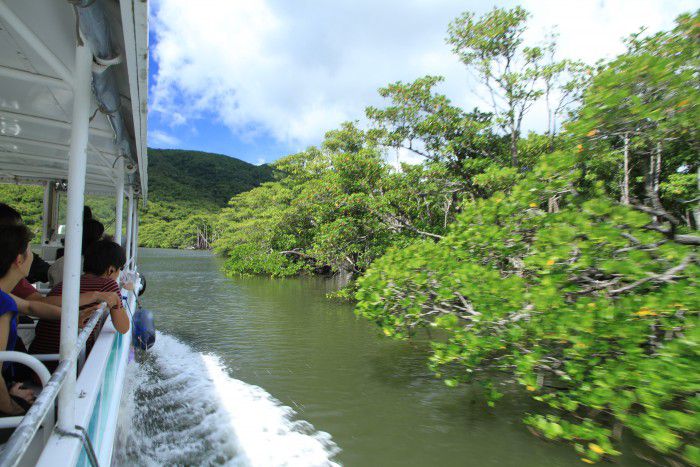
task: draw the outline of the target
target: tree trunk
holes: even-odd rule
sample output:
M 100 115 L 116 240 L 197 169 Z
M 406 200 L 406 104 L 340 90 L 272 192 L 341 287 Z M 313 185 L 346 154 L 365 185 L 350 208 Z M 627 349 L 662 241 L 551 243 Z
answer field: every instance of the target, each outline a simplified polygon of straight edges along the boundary
M 545 90 L 545 99 L 547 111 L 548 119 L 548 127 L 547 134 L 549 139 L 548 150 L 549 153 L 553 152 L 554 146 L 554 135 L 555 127 L 553 111 L 551 107 L 550 96 L 550 87 L 547 83 Z
M 624 142 L 624 169 L 623 185 L 622 200 L 622 204 L 626 205 L 630 205 L 629 188 L 629 137 L 627 133 L 625 133 Z
M 512 127 L 511 134 L 511 153 L 512 165 L 515 167 L 519 166 L 518 165 L 518 155 L 517 142 L 518 136 L 516 130 Z
M 656 164 L 654 178 L 654 182 L 653 189 L 658 198 L 660 180 L 661 166 L 661 143 L 658 141 L 656 149 Z
M 699 199 L 697 203 L 693 213 L 695 222 L 695 228 L 696 230 L 700 230 L 700 201 Z M 700 192 L 700 167 L 698 167 L 697 172 L 697 179 L 698 189 Z
M 558 195 L 554 195 L 548 199 L 548 213 L 555 213 L 559 212 L 558 197 Z

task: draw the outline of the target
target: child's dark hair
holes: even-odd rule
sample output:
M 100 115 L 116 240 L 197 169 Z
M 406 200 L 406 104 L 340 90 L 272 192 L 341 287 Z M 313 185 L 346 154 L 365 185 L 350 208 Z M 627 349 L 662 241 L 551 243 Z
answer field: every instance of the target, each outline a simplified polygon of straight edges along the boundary
M 0 224 L 5 225 L 11 225 L 22 224 L 22 218 L 19 212 L 10 206 L 5 203 L 0 203 Z
M 105 229 L 103 224 L 95 219 L 91 218 L 84 220 L 83 226 L 82 245 L 82 249 L 81 249 L 83 253 L 94 243 L 102 238 Z
M 33 236 L 32 232 L 24 224 L 14 225 L 0 225 L 0 277 L 4 277 L 10 269 L 11 265 L 16 259 L 18 255 L 25 253 L 30 242 Z
M 124 248 L 112 241 L 106 240 L 99 240 L 91 245 L 84 253 L 84 263 L 83 268 L 85 273 L 100 276 L 106 272 L 110 266 L 116 269 L 122 269 L 126 262 L 126 254 Z

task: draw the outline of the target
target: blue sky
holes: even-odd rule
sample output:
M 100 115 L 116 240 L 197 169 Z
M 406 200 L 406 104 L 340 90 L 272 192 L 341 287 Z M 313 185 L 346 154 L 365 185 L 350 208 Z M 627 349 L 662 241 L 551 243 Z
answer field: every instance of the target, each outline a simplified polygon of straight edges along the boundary
M 254 139 L 238 137 L 223 123 L 215 112 L 207 111 L 201 113 L 186 126 L 173 128 L 170 115 L 162 112 L 149 112 L 148 118 L 149 134 L 149 147 L 187 149 L 222 154 L 239 158 L 251 163 L 258 164 L 265 162 L 268 157 L 271 161 L 283 155 L 293 152 L 295 148 L 287 144 L 281 143 L 269 135 L 262 134 Z M 149 58 L 149 82 L 154 83 L 158 75 L 158 63 L 152 53 Z M 158 43 L 155 33 L 151 30 L 150 37 L 150 49 L 158 48 Z M 188 103 L 186 99 L 180 98 L 177 103 L 186 109 Z
M 332 2 L 305 0 L 154 0 L 151 7 L 150 38 L 149 147 L 207 151 L 233 156 L 257 165 L 320 143 L 324 133 L 346 120 L 358 120 L 364 125 L 364 108 L 368 105 L 382 105 L 376 89 L 396 80 L 410 81 L 426 74 L 438 74 L 447 77 L 440 90 L 464 108 L 488 107 L 483 91 L 443 42 L 448 22 L 466 9 L 481 14 L 494 6 L 509 7 L 520 4 L 532 13 L 527 39 L 536 44 L 554 26 L 559 34 L 560 58 L 577 58 L 592 63 L 601 58 L 610 58 L 624 50 L 621 38 L 645 26 L 651 31 L 670 28 L 677 14 L 697 7 L 696 0 L 525 0 L 521 1 L 445 0 L 337 0 Z M 544 108 L 534 107 L 524 126 L 540 131 L 544 124 Z

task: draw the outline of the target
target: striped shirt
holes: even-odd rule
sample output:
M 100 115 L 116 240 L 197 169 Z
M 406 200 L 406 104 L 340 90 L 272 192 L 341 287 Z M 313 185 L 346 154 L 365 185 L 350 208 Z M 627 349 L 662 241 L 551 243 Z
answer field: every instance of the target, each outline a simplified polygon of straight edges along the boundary
M 40 319 L 36 327 L 35 338 L 30 347 L 29 353 L 36 354 L 52 354 L 59 353 L 60 341 L 60 321 Z M 83 274 L 80 279 L 80 293 L 93 292 L 112 292 L 121 293 L 118 285 L 112 278 L 96 276 L 91 274 Z M 86 346 L 88 354 L 91 349 L 106 319 L 104 317 L 97 325 L 89 337 Z M 62 296 L 62 283 L 58 283 L 49 293 L 48 296 Z M 86 305 L 80 309 L 90 306 Z

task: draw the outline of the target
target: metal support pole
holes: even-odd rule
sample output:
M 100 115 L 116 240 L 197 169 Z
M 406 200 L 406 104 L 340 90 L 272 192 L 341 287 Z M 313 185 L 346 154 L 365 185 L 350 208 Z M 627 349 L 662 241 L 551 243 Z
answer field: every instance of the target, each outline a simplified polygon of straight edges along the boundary
M 47 243 L 50 239 L 50 232 L 49 232 L 51 223 L 52 205 L 53 192 L 52 191 L 53 182 L 47 181 L 44 188 L 43 210 L 42 221 L 42 234 L 41 241 L 42 245 Z
M 135 203 L 134 213 L 133 230 L 134 230 L 132 238 L 132 255 L 133 259 L 132 266 L 132 270 L 136 270 L 136 265 L 138 249 L 139 220 L 138 203 L 138 199 Z
M 124 160 L 121 156 L 116 163 L 117 169 L 116 195 L 115 218 L 115 242 L 121 245 L 122 239 L 123 208 L 124 194 Z
M 130 247 L 131 243 L 133 219 L 134 205 L 134 200 L 133 189 L 134 188 L 130 187 L 128 193 L 128 205 L 127 216 L 126 241 L 124 245 L 126 252 L 127 265 L 131 258 Z
M 60 355 L 62 360 L 68 358 L 76 345 L 78 330 L 78 317 L 81 264 L 81 251 L 84 197 L 87 159 L 87 151 L 91 96 L 91 69 L 93 57 L 89 44 L 84 42 L 76 47 L 74 82 L 74 93 L 68 179 L 66 237 L 64 261 L 60 345 Z M 58 427 L 65 431 L 73 431 L 75 426 L 76 370 L 75 362 L 72 361 L 64 384 L 59 395 L 58 417 Z
M 59 195 L 57 190 L 55 181 L 48 181 L 45 185 L 43 210 L 42 219 L 42 244 L 46 244 L 50 242 L 53 235 L 56 231 L 58 219 Z

